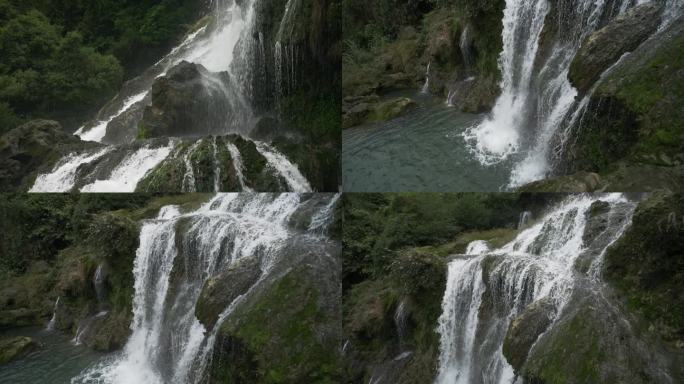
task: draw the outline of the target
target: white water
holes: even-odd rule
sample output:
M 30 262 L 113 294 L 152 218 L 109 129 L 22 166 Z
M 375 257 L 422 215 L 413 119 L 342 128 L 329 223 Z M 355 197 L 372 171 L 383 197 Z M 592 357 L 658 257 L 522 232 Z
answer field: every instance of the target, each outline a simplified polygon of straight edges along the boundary
M 489 383 L 512 384 L 515 378 L 513 370 L 504 357 L 502 351 L 503 339 L 511 321 L 529 305 L 543 299 L 550 300 L 554 308 L 554 317 L 561 313 L 571 294 L 579 272 L 575 268 L 575 260 L 588 248 L 583 239 L 587 223 L 587 212 L 595 201 L 601 200 L 610 203 L 611 214 L 626 216 L 616 225 L 609 225 L 601 235 L 609 239 L 598 254 L 593 254 L 592 264 L 600 265 L 605 249 L 622 235 L 627 226 L 635 205 L 618 195 L 592 196 L 573 196 L 560 204 L 535 225 L 519 233 L 516 239 L 497 250 L 487 250 L 480 241 L 469 244 L 467 253 L 477 255 L 457 258 L 449 264 L 447 284 L 442 304 L 443 312 L 439 319 L 440 354 L 437 384 L 470 384 Z M 485 292 L 497 299 L 497 311 L 482 322 L 480 311 Z M 489 260 L 487 285 L 483 279 L 483 261 L 492 257 L 494 261 Z
M 524 229 L 524 228 L 530 221 L 532 217 L 532 213 L 529 211 L 525 211 L 520 214 L 520 217 L 519 222 L 517 228 L 519 230 Z
M 550 157 L 550 144 L 555 134 L 577 102 L 577 91 L 570 83 L 567 77 L 570 65 L 584 38 L 602 26 L 600 21 L 610 3 L 603 0 L 577 0 L 570 4 L 559 3 L 557 7 L 562 24 L 548 56 L 543 58 L 538 57 L 539 41 L 546 17 L 551 7 L 548 0 L 506 0 L 503 21 L 503 48 L 499 60 L 502 77 L 500 84 L 502 92 L 489 116 L 481 123 L 466 130 L 464 136 L 472 152 L 484 166 L 495 164 L 517 154 L 521 160 L 515 165 L 509 183 L 510 188 L 546 177 L 551 170 Z M 663 23 L 671 22 L 675 16 L 684 13 L 683 1 L 669 0 L 663 16 Z M 644 1 L 618 0 L 619 11 L 613 17 Z
M 107 180 L 98 180 L 81 188 L 80 192 L 134 192 L 138 182 L 152 169 L 164 160 L 173 150 L 174 145 L 172 141 L 166 147 L 152 148 L 145 146 L 128 155 L 117 167 L 113 169 Z
M 58 297 L 55 302 L 54 308 L 53 310 L 53 314 L 47 326 L 46 325 L 46 330 L 50 331 L 54 330 L 56 322 L 56 319 L 58 307 L 60 301 L 60 297 Z
M 430 93 L 429 92 L 429 79 L 431 62 L 429 62 L 426 69 L 425 80 L 425 82 L 422 88 L 421 92 L 424 94 Z
M 230 142 L 226 142 L 226 145 L 231 157 L 233 166 L 235 171 L 242 191 L 252 192 L 250 187 L 246 186 L 243 172 L 244 167 L 241 155 L 236 145 Z
M 119 384 L 142 383 L 201 383 L 208 359 L 211 355 L 217 329 L 244 296 L 240 296 L 223 310 L 213 331 L 207 331 L 195 316 L 195 306 L 204 282 L 227 268 L 237 260 L 249 257 L 258 258 L 262 272 L 265 276 L 278 261 L 286 241 L 292 234 L 287 226 L 290 217 L 300 206 L 300 196 L 293 193 L 277 194 L 219 194 L 194 212 L 182 214 L 175 205 L 161 208 L 156 219 L 145 221 L 140 231 L 140 244 L 136 254 L 133 271 L 135 279 L 134 287 L 132 333 L 122 353 L 105 360 L 72 379 L 72 383 L 98 383 Z M 184 232 L 176 232 L 179 221 L 187 221 Z
M 218 158 L 218 151 L 217 142 L 218 138 L 214 136 L 212 143 L 213 154 L 214 178 L 214 192 L 220 192 L 221 188 L 221 182 L 220 184 L 221 177 L 221 173 L 220 164 Z
M 82 140 L 87 141 L 101 142 L 105 135 L 107 126 L 112 120 L 125 112 L 134 105 L 144 100 L 149 93 L 149 91 L 145 91 L 138 94 L 128 97 L 123 103 L 122 107 L 117 112 L 106 119 L 99 121 L 97 125 L 85 131 L 85 126 L 80 127 L 74 134 L 80 137 Z
M 185 172 L 183 178 L 181 192 L 196 192 L 195 178 L 194 173 L 194 168 L 192 164 L 191 157 L 195 151 L 197 147 L 201 144 L 202 140 L 197 140 L 194 144 L 189 147 L 183 158 L 184 163 L 185 167 Z
M 68 155 L 59 161 L 50 173 L 46 174 L 42 174 L 38 176 L 29 192 L 67 192 L 73 188 L 77 171 L 80 166 L 96 160 L 103 156 L 112 149 L 107 147 L 93 153 L 86 153 L 79 154 L 73 153 Z
M 295 164 L 291 162 L 282 154 L 268 144 L 261 142 L 255 142 L 257 150 L 265 157 L 269 165 L 273 167 L 285 180 L 292 191 L 297 192 L 311 192 L 312 189 L 308 181 L 301 173 Z
M 100 142 L 104 138 L 108 124 L 114 119 L 127 111 L 133 106 L 146 100 L 155 77 L 165 76 L 166 72 L 181 61 L 186 61 L 202 65 L 210 71 L 215 72 L 228 71 L 234 77 L 231 66 L 234 59 L 235 51 L 242 36 L 250 30 L 254 20 L 254 1 L 241 1 L 242 7 L 233 0 L 214 0 L 215 10 L 213 17 L 217 20 L 217 25 L 213 28 L 204 27 L 191 34 L 177 47 L 172 50 L 169 54 L 154 65 L 150 70 L 157 75 L 151 78 L 142 77 L 134 80 L 139 82 L 142 89 L 135 94 L 126 98 L 119 109 L 114 113 L 101 119 L 97 125 L 92 128 L 81 127 L 75 134 L 86 140 Z M 243 108 L 248 104 L 244 102 L 245 98 L 240 93 L 236 100 Z M 242 112 L 249 113 L 249 111 L 243 109 Z

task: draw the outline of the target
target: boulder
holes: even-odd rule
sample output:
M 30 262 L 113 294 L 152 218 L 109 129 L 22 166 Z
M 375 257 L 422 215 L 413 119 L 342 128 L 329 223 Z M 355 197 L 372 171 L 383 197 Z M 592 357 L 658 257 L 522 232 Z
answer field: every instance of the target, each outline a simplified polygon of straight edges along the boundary
M 174 67 L 164 76 L 157 79 L 152 88 L 152 105 L 146 107 L 139 125 L 138 138 L 147 138 L 167 136 L 198 136 L 223 131 L 224 125 L 232 120 L 233 111 L 228 88 L 227 73 L 214 74 L 210 72 L 200 65 L 183 61 Z
M 79 138 L 65 132 L 58 122 L 47 120 L 32 120 L 8 132 L 0 138 L 0 191 L 12 191 L 21 188 L 30 188 L 26 184 L 31 181 L 31 175 L 47 162 L 55 161 L 60 157 L 57 148 L 63 144 L 75 144 L 80 142 Z
M 547 299 L 542 299 L 530 305 L 518 316 L 511 322 L 505 337 L 503 347 L 503 354 L 516 371 L 520 372 L 532 347 L 542 333 L 548 328 L 551 323 L 554 310 L 554 306 L 551 300 Z
M 195 311 L 197 317 L 204 326 L 209 330 L 213 329 L 222 311 L 239 296 L 245 293 L 257 280 L 261 274 L 258 257 L 248 257 L 239 260 L 230 265 L 228 269 L 218 275 L 207 280 L 204 285 L 197 303 Z
M 600 78 L 601 74 L 620 58 L 623 54 L 634 50 L 652 34 L 658 27 L 660 23 L 660 13 L 662 5 L 660 2 L 650 2 L 633 8 L 623 15 L 617 17 L 606 26 L 590 35 L 582 44 L 571 65 L 569 74 L 570 82 L 583 94 L 587 92 L 596 81 Z
M 545 179 L 527 184 L 519 188 L 519 191 L 524 192 L 560 192 L 571 193 L 594 192 L 601 184 L 601 178 L 598 174 L 589 172 L 578 172 L 572 175 L 555 177 Z
M 39 348 L 41 345 L 29 337 L 18 336 L 4 339 L 0 339 L 0 364 L 4 364 L 14 360 L 20 359 L 29 353 Z
M 371 117 L 372 120 L 376 120 L 380 121 L 389 120 L 398 117 L 407 111 L 417 106 L 417 105 L 412 99 L 403 97 L 386 101 L 381 103 L 377 105 Z

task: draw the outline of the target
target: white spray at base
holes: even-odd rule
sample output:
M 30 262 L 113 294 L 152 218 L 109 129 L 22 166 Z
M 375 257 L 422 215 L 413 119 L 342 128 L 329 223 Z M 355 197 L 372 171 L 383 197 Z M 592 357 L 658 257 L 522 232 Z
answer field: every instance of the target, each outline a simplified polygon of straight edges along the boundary
M 502 346 L 508 327 L 512 320 L 531 304 L 543 300 L 549 300 L 552 304 L 556 319 L 569 300 L 579 273 L 575 268 L 575 261 L 588 248 L 583 239 L 587 228 L 588 214 L 593 203 L 599 201 L 608 202 L 611 214 L 616 218 L 607 225 L 601 236 L 608 240 L 593 256 L 590 270 L 599 269 L 606 248 L 622 235 L 628 226 L 636 204 L 618 195 L 592 196 L 574 196 L 560 204 L 537 223 L 519 233 L 515 239 L 499 249 L 489 250 L 485 242 L 477 241 L 467 246 L 469 255 L 458 257 L 449 264 L 446 288 L 442 304 L 442 314 L 439 319 L 440 349 L 439 368 L 436 384 L 512 384 L 515 379 L 513 369 L 503 355 Z M 496 314 L 483 321 L 481 311 L 486 294 L 497 299 Z
M 575 108 L 577 92 L 568 79 L 570 65 L 585 38 L 602 26 L 606 16 L 614 18 L 645 1 L 619 0 L 612 2 L 601 0 L 561 0 L 554 7 L 561 14 L 556 18 L 546 18 L 551 8 L 549 0 L 506 0 L 503 21 L 503 49 L 499 58 L 499 66 L 502 77 L 500 84 L 501 93 L 488 117 L 480 123 L 467 129 L 464 136 L 471 152 L 484 165 L 496 164 L 507 160 L 516 154 L 516 163 L 509 182 L 509 187 L 514 187 L 546 177 L 551 170 L 550 153 L 555 134 Z M 540 37 L 547 21 L 557 22 L 561 19 L 560 32 L 543 53 L 544 57 L 539 54 Z M 684 3 L 678 0 L 667 0 L 664 10 L 661 30 L 684 12 Z M 611 12 L 611 6 L 618 11 Z
M 302 198 L 296 193 L 272 194 L 219 194 L 194 212 L 181 213 L 176 205 L 163 207 L 156 218 L 145 221 L 140 231 L 140 240 L 133 267 L 134 285 L 132 333 L 123 351 L 115 356 L 109 357 L 72 379 L 72 383 L 99 383 L 116 384 L 147 383 L 151 384 L 172 383 L 182 384 L 203 382 L 205 369 L 212 352 L 217 330 L 244 296 L 239 296 L 223 310 L 213 330 L 207 331 L 195 316 L 195 307 L 203 285 L 210 278 L 225 270 L 237 260 L 256 257 L 264 278 L 278 261 L 292 234 L 288 224 L 290 217 L 302 204 Z

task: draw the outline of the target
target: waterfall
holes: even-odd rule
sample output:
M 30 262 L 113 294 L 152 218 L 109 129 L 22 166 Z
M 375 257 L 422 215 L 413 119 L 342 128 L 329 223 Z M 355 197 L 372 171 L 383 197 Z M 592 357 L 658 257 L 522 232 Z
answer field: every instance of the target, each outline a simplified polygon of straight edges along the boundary
M 273 167 L 277 171 L 279 175 L 283 177 L 292 191 L 297 192 L 311 192 L 312 188 L 306 178 L 301 173 L 295 164 L 291 162 L 282 154 L 268 144 L 261 142 L 256 142 L 256 148 L 266 159 L 269 165 Z
M 406 304 L 404 300 L 402 300 L 397 307 L 395 311 L 394 318 L 395 328 L 396 326 L 399 342 L 400 350 L 403 349 L 404 341 L 406 337 L 407 323 L 407 319 Z
M 55 165 L 50 173 L 44 174 L 40 174 L 36 179 L 32 187 L 28 192 L 67 192 L 73 187 L 78 169 L 82 165 L 90 163 L 100 158 L 112 149 L 107 147 L 93 153 L 85 152 L 80 154 L 72 153 L 63 158 Z
M 524 227 L 528 224 L 531 219 L 532 215 L 530 211 L 525 211 L 520 214 L 520 217 L 517 228 L 519 230 L 524 229 Z
M 187 151 L 183 158 L 185 166 L 185 172 L 183 177 L 182 186 L 182 192 L 196 192 L 195 178 L 194 173 L 194 168 L 192 164 L 191 157 L 197 147 L 201 144 L 202 140 L 200 139 L 190 146 Z
M 152 148 L 146 145 L 129 154 L 117 167 L 113 169 L 107 179 L 103 180 L 99 179 L 90 184 L 86 185 L 79 190 L 82 192 L 134 192 L 138 182 L 151 170 L 162 162 L 170 154 L 174 147 L 174 141 L 170 141 L 166 146 Z
M 251 190 L 245 183 L 243 171 L 244 167 L 241 155 L 236 145 L 230 142 L 226 142 L 226 145 L 231 157 L 233 166 L 240 185 L 242 191 L 246 191 L 250 192 Z
M 220 179 L 221 181 L 220 163 L 218 159 L 218 151 L 217 142 L 218 138 L 214 137 L 212 142 L 213 154 L 214 178 L 214 192 L 221 192 L 221 184 Z
M 463 30 L 461 34 L 459 42 L 459 46 L 463 59 L 466 71 L 469 69 L 472 63 L 471 37 L 470 30 L 470 26 L 466 26 Z
M 47 326 L 46 325 L 46 330 L 50 331 L 54 330 L 56 323 L 57 312 L 60 300 L 60 299 L 59 295 L 56 300 L 54 305 L 53 314 Z
M 122 352 L 113 357 L 109 357 L 72 379 L 72 383 L 204 383 L 203 373 L 206 368 L 220 324 L 245 295 L 240 296 L 223 310 L 215 327 L 208 332 L 195 316 L 195 307 L 203 285 L 210 278 L 225 270 L 236 261 L 253 257 L 257 258 L 263 279 L 279 261 L 293 231 L 288 225 L 290 217 L 303 205 L 301 196 L 295 193 L 273 194 L 232 193 L 217 195 L 194 212 L 183 213 L 175 206 L 163 206 L 156 218 L 144 221 L 140 231 L 139 243 L 133 267 L 134 283 L 132 334 Z
M 513 383 L 515 378 L 513 370 L 503 355 L 502 346 L 510 322 L 529 305 L 543 299 L 552 302 L 554 319 L 559 316 L 570 299 L 575 283 L 584 276 L 574 265 L 579 257 L 589 257 L 594 270 L 600 264 L 606 248 L 622 235 L 629 223 L 636 204 L 619 195 L 578 195 L 570 198 L 558 205 L 537 223 L 519 233 L 514 240 L 498 249 L 486 251 L 481 244 L 468 246 L 468 256 L 459 256 L 449 264 L 447 281 L 438 328 L 440 336 L 440 354 L 437 384 Z M 606 227 L 600 234 L 590 233 L 594 240 L 586 240 L 587 232 L 596 231 L 588 226 L 592 204 L 599 201 L 607 203 L 610 210 Z M 486 298 L 494 298 L 494 308 L 488 307 L 484 310 Z
M 93 285 L 96 293 L 96 297 L 99 305 L 102 306 L 105 300 L 105 292 L 104 281 L 105 277 L 104 268 L 103 264 L 99 264 L 97 267 L 93 277 Z
M 426 69 L 425 80 L 425 82 L 422 88 L 421 92 L 425 94 L 429 93 L 429 79 L 431 62 L 429 62 Z
M 122 90 L 98 115 L 96 124 L 92 127 L 85 125 L 75 133 L 84 140 L 102 142 L 105 138 L 108 125 L 115 119 L 130 111 L 136 106 L 149 104 L 151 87 L 155 79 L 164 75 L 173 67 L 183 60 L 202 65 L 212 72 L 228 72 L 230 87 L 218 80 L 220 87 L 239 113 L 233 119 L 241 123 L 251 119 L 251 110 L 242 89 L 236 80 L 242 75 L 231 65 L 235 57 L 247 55 L 238 44 L 243 36 L 248 36 L 254 21 L 254 4 L 256 0 L 239 1 L 231 0 L 214 0 L 213 22 L 188 35 L 184 41 L 140 76 L 127 83 Z M 217 80 L 205 79 L 209 87 L 215 87 Z M 243 127 L 244 131 L 249 127 Z
M 546 18 L 552 7 L 548 0 L 506 0 L 503 21 L 503 49 L 500 55 L 499 64 L 502 77 L 500 84 L 501 93 L 490 115 L 482 122 L 466 130 L 464 134 L 470 150 L 483 165 L 495 164 L 506 160 L 513 156 L 516 162 L 509 183 L 513 187 L 545 177 L 551 171 L 550 156 L 550 145 L 556 132 L 576 104 L 577 91 L 568 80 L 569 67 L 583 40 L 590 34 L 605 24 L 607 18 L 613 18 L 636 4 L 631 0 L 617 0 L 613 2 L 601 0 L 563 0 L 556 2 L 553 8 L 558 14 L 558 31 L 553 41 L 545 41 L 549 48 L 540 51 L 540 38 L 545 27 L 554 30 L 546 22 L 556 23 L 556 18 Z M 666 14 L 681 12 L 681 1 L 671 0 L 663 19 L 668 20 L 673 17 Z

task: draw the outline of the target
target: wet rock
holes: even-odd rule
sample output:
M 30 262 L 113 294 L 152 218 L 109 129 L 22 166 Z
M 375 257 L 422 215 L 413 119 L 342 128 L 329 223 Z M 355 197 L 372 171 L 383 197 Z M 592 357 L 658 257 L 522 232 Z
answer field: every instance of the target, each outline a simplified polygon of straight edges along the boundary
M 135 104 L 124 112 L 117 116 L 108 123 L 105 136 L 103 138 L 102 142 L 108 144 L 118 144 L 131 142 L 137 138 L 142 140 L 146 137 L 139 136 L 138 123 L 142 119 L 147 106 L 151 100 L 149 94 L 143 101 Z
M 40 314 L 37 310 L 26 308 L 19 308 L 15 309 L 12 309 L 0 311 L 0 329 L 7 329 L 17 327 L 33 325 L 37 323 L 37 319 Z
M 279 130 L 280 126 L 279 122 L 275 119 L 271 117 L 261 117 L 253 129 L 250 133 L 250 137 L 256 140 L 270 142 L 273 138 L 279 134 Z
M 117 350 L 123 347 L 131 333 L 130 325 L 131 321 L 131 314 L 124 312 L 103 312 L 82 320 L 80 327 L 85 327 L 80 336 L 79 341 L 88 347 L 98 351 L 109 352 Z
M 261 274 L 260 264 L 257 257 L 247 257 L 235 262 L 225 271 L 216 276 L 209 279 L 205 282 L 197 302 L 195 313 L 197 317 L 207 330 L 212 330 L 216 323 L 220 314 L 239 296 L 245 293 L 257 280 Z
M 0 364 L 4 364 L 21 358 L 33 351 L 40 348 L 40 344 L 33 340 L 32 338 L 19 336 L 20 337 L 15 337 L 0 339 Z
M 503 345 L 503 353 L 507 360 L 512 365 L 516 372 L 520 372 L 532 347 L 539 337 L 549 326 L 553 320 L 554 306 L 550 299 L 542 299 L 530 305 L 518 316 L 511 322 L 505 337 Z
M 524 192 L 564 192 L 571 193 L 592 192 L 601 186 L 601 178 L 597 173 L 583 172 L 578 172 L 573 175 L 554 177 L 530 183 L 519 188 L 519 191 Z
M 76 144 L 80 142 L 79 138 L 63 131 L 61 125 L 55 121 L 43 120 L 33 120 L 18 127 L 8 132 L 0 138 L 0 191 L 10 191 L 29 187 L 28 183 L 32 182 L 36 172 L 40 167 L 58 160 L 60 156 L 59 147 L 66 144 Z
M 147 107 L 139 124 L 138 138 L 146 138 L 168 136 L 198 136 L 223 131 L 224 124 L 232 120 L 231 116 L 234 112 L 229 99 L 226 78 L 227 74 L 213 74 L 200 65 L 183 61 L 174 67 L 163 77 L 157 79 L 152 88 L 152 105 Z
M 408 98 L 397 98 L 387 101 L 383 102 L 377 105 L 371 117 L 371 120 L 377 120 L 381 121 L 388 120 L 398 117 L 403 114 L 407 111 L 417 106 L 417 105 L 412 99 Z
M 577 53 L 570 67 L 569 79 L 580 92 L 580 94 L 584 94 L 606 69 L 618 60 L 624 53 L 633 51 L 657 29 L 660 23 L 660 12 L 663 4 L 656 2 L 650 2 L 633 8 L 624 14 L 616 18 L 603 28 L 595 32 L 586 39 Z

